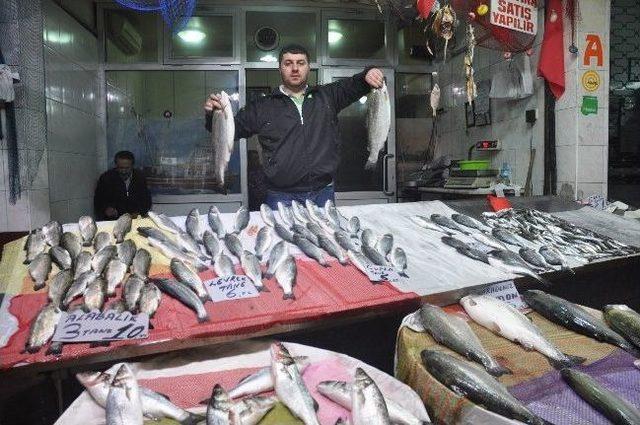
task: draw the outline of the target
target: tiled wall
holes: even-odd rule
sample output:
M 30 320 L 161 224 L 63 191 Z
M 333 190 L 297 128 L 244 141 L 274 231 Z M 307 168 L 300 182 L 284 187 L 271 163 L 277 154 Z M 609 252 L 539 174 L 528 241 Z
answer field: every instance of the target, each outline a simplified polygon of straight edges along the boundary
M 9 202 L 9 170 L 8 153 L 6 140 L 0 140 L 0 231 L 23 231 L 44 224 L 49 218 L 49 191 L 47 167 L 44 86 L 44 65 L 42 55 L 42 16 L 40 0 L 3 0 L 0 7 L 0 46 L 7 64 L 21 75 L 21 84 L 15 85 L 16 95 L 15 103 L 20 183 L 20 197 L 14 205 Z M 3 126 L 7 122 L 3 117 Z
M 76 221 L 79 216 L 93 213 L 93 193 L 98 175 L 96 140 L 99 132 L 97 107 L 99 94 L 98 81 L 98 58 L 96 37 L 50 0 L 44 0 L 43 5 L 44 27 L 43 37 L 44 43 L 46 113 L 47 117 L 48 160 L 51 218 L 64 222 Z
M 473 159 L 491 159 L 492 168 L 499 169 L 504 162 L 510 164 L 512 171 L 512 182 L 524 187 L 530 160 L 530 144 L 536 151 L 532 175 L 533 194 L 542 194 L 544 177 L 544 127 L 543 123 L 544 109 L 544 91 L 543 80 L 536 76 L 539 47 L 542 40 L 540 31 L 533 47 L 534 54 L 530 57 L 530 65 L 534 83 L 534 95 L 520 100 L 491 99 L 492 125 L 466 128 L 465 105 L 466 100 L 463 53 L 448 60 L 439 73 L 438 78 L 442 94 L 440 105 L 446 110 L 439 117 L 438 127 L 440 138 L 436 154 L 450 154 L 455 159 L 466 159 L 469 147 L 477 141 L 499 139 L 502 143 L 502 150 L 498 152 L 486 152 L 474 153 Z M 482 81 L 490 81 L 492 77 L 509 65 L 509 61 L 504 58 L 503 52 L 477 47 L 474 64 L 476 84 Z M 539 120 L 532 126 L 525 122 L 525 112 L 530 109 L 538 109 Z M 523 66 L 524 59 L 523 54 L 512 57 L 512 66 Z M 539 15 L 539 23 L 544 19 L 541 11 Z

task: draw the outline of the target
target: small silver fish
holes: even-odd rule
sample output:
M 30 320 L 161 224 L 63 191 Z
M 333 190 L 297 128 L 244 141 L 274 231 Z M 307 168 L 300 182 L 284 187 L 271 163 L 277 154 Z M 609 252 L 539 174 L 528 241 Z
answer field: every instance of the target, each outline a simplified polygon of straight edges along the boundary
M 270 249 L 273 242 L 273 234 L 270 226 L 263 226 L 258 232 L 256 239 L 255 250 L 255 254 L 258 259 L 261 260 L 264 253 Z
M 252 253 L 246 250 L 244 250 L 241 259 L 241 264 L 245 274 L 249 277 L 258 291 L 262 291 L 265 289 L 264 285 L 262 281 L 262 272 L 260 267 L 260 263 L 257 257 Z
M 270 279 L 274 274 L 278 267 L 282 264 L 289 254 L 288 253 L 288 249 L 286 243 L 283 241 L 279 241 L 281 242 L 276 243 L 270 252 L 269 256 L 268 265 L 268 269 L 264 276 L 265 278 Z
M 249 225 L 250 216 L 248 208 L 242 205 L 237 211 L 235 216 L 234 225 L 234 232 L 239 234 Z
M 63 300 L 67 292 L 73 281 L 72 274 L 70 270 L 62 270 L 55 275 L 49 284 L 48 291 L 48 298 L 53 305 L 59 308 L 61 308 Z
M 310 218 L 306 210 L 300 203 L 295 200 L 292 200 L 291 205 L 291 209 L 294 217 L 300 224 L 305 225 L 310 219 Z
M 358 233 L 360 230 L 361 226 L 359 218 L 356 216 L 352 216 L 349 220 L 349 228 L 352 237 L 357 237 Z
M 184 263 L 180 259 L 175 258 L 170 261 L 170 268 L 172 273 L 177 280 L 186 285 L 194 291 L 203 302 L 210 298 L 201 279 L 197 273 L 191 269 Z
M 130 214 L 126 213 L 117 219 L 113 229 L 113 235 L 116 241 L 116 244 L 122 243 L 127 235 L 131 230 L 132 224 L 132 218 Z
M 393 247 L 394 241 L 393 235 L 389 234 L 383 234 L 378 240 L 375 246 L 376 250 L 384 256 L 388 256 L 391 251 Z
M 366 245 L 373 248 L 374 247 L 376 242 L 376 238 L 374 232 L 370 229 L 366 228 L 368 229 L 363 229 L 361 235 L 361 239 L 362 245 Z
M 400 276 L 408 277 L 406 273 L 407 263 L 407 259 L 405 251 L 400 247 L 395 247 L 392 251 L 389 257 L 391 263 L 398 272 Z
M 52 268 L 51 258 L 48 253 L 42 253 L 37 255 L 33 261 L 31 261 L 28 267 L 28 271 L 30 276 L 34 282 L 34 290 L 42 289 L 45 285 Z
M 301 235 L 295 234 L 293 237 L 293 242 L 304 254 L 318 262 L 321 266 L 326 267 L 330 267 L 326 259 L 322 250 L 307 239 Z
M 203 234 L 203 243 L 207 252 L 212 258 L 214 258 L 219 254 L 220 250 L 220 246 L 219 241 L 215 235 L 209 230 L 206 230 Z
M 83 310 L 87 312 L 94 310 L 101 310 L 104 304 L 105 300 L 105 291 L 106 283 L 104 279 L 99 277 L 94 280 L 88 283 L 88 284 L 84 291 L 83 296 L 84 303 L 83 306 Z
M 69 253 L 72 259 L 75 259 L 82 250 L 82 245 L 80 240 L 77 235 L 71 232 L 64 232 L 62 236 L 61 242 L 61 246 Z
M 97 226 L 94 219 L 90 216 L 81 216 L 78 220 L 79 229 L 83 244 L 84 247 L 88 247 L 92 245 L 95 236 L 97 232 Z
M 295 260 L 292 256 L 288 255 L 282 263 L 278 267 L 275 272 L 276 279 L 283 291 L 283 299 L 295 299 L 295 295 L 293 293 L 293 286 L 295 285 L 297 276 L 297 268 Z
M 199 211 L 196 207 L 189 212 L 186 218 L 185 225 L 187 232 L 196 242 L 201 243 L 204 231 L 204 227 L 201 221 Z
M 131 267 L 132 273 L 143 279 L 147 279 L 150 268 L 151 262 L 151 255 L 147 250 L 143 248 L 139 248 L 136 252 Z
M 63 232 L 62 227 L 59 222 L 54 220 L 47 223 L 42 227 L 42 233 L 47 244 L 52 247 L 59 245 Z
M 227 233 L 224 237 L 225 244 L 230 253 L 236 257 L 236 258 L 240 259 L 244 250 L 240 238 L 236 234 L 232 233 Z
M 224 277 L 231 276 L 235 274 L 235 267 L 231 258 L 224 254 L 225 253 L 220 252 L 220 253 L 215 259 L 214 266 L 214 270 L 218 278 L 219 277 Z
M 219 238 L 223 238 L 226 233 L 224 226 L 220 217 L 220 213 L 218 209 L 215 205 L 212 205 L 208 212 L 208 219 L 209 225 L 212 230 Z
M 382 266 L 388 265 L 387 261 L 382 254 L 374 248 L 367 244 L 362 244 L 362 250 L 363 254 L 374 264 Z
M 60 245 L 56 245 L 51 248 L 49 252 L 53 262 L 62 270 L 67 270 L 72 268 L 72 258 L 69 252 Z
M 352 237 L 343 231 L 335 231 L 334 234 L 334 238 L 339 245 L 346 251 L 360 251 L 360 247 L 353 242 Z
M 108 264 L 105 269 L 105 277 L 107 283 L 106 292 L 108 296 L 113 296 L 117 287 L 122 283 L 126 274 L 127 270 L 127 266 L 118 259 L 114 258 L 115 259 L 110 260 Z
M 318 236 L 318 240 L 320 247 L 333 257 L 337 259 L 341 265 L 345 265 L 349 263 L 344 253 L 340 247 L 335 242 L 325 235 Z
M 111 243 L 111 237 L 109 233 L 105 232 L 98 232 L 95 237 L 93 242 L 94 252 L 98 252 L 104 248 L 105 247 L 110 245 Z
M 62 313 L 59 308 L 52 304 L 46 304 L 39 312 L 31 324 L 29 335 L 25 348 L 28 353 L 35 353 L 39 351 L 41 347 L 51 339 L 54 333 Z
M 144 280 L 137 276 L 132 274 L 128 277 L 123 286 L 123 293 L 122 298 L 124 299 L 126 311 L 135 312 L 138 303 L 141 297 L 142 289 L 145 284 Z
M 277 204 L 278 210 L 281 220 L 286 226 L 287 228 L 291 228 L 293 226 L 294 220 L 293 214 L 291 210 L 283 203 L 282 202 L 278 202 Z
M 284 226 L 283 226 L 279 223 L 275 223 L 274 228 L 275 231 L 278 236 L 282 239 L 290 243 L 294 243 L 293 240 L 293 233 L 288 229 Z
M 127 364 L 123 364 L 116 374 L 108 394 L 105 408 L 107 425 L 143 425 L 143 417 L 142 404 L 138 384 L 135 377 Z
M 141 290 L 139 301 L 139 312 L 148 314 L 150 318 L 153 317 L 159 306 L 161 299 L 162 294 L 155 284 L 147 282 Z
M 263 203 L 260 208 L 260 212 L 261 216 L 262 219 L 265 224 L 271 227 L 274 227 L 276 221 L 274 216 L 273 211 L 268 205 Z
M 292 230 L 296 233 L 304 237 L 310 241 L 312 243 L 317 246 L 319 246 L 318 236 L 311 232 L 307 227 L 297 223 L 294 223 Z M 323 234 L 320 235 L 324 236 Z

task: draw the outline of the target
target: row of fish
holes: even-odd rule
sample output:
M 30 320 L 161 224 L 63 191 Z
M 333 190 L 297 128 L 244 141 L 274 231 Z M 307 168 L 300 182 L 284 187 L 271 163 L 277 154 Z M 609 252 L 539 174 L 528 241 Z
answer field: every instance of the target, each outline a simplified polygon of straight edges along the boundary
M 115 223 L 112 234 L 97 231 L 97 225 L 90 216 L 81 217 L 78 224 L 79 236 L 71 231 L 62 233 L 62 228 L 58 223 L 53 222 L 30 234 L 26 243 L 29 274 L 33 280 L 36 291 L 47 286 L 47 304 L 43 306 L 32 321 L 28 338 L 25 345 L 25 351 L 32 353 L 36 352 L 51 339 L 63 311 L 81 308 L 83 311 L 102 310 L 108 299 L 115 296 L 117 288 L 122 285 L 121 297 L 113 299 L 106 308 L 120 312 L 126 310 L 145 313 L 152 317 L 160 304 L 161 294 L 157 286 L 148 280 L 148 276 L 151 263 L 151 255 L 146 249 L 137 247 L 134 241 L 125 238 L 131 228 L 131 216 L 123 215 Z M 41 235 L 49 235 L 45 238 L 52 243 L 48 252 L 41 252 L 29 261 L 29 257 Z M 52 344 L 47 353 L 58 354 L 62 348 L 62 344 Z M 53 264 L 57 265 L 58 272 L 49 279 Z M 75 301 L 82 298 L 80 304 Z
M 509 369 L 499 364 L 483 346 L 467 322 L 460 318 L 446 313 L 438 307 L 426 304 L 421 307 L 419 315 L 422 326 L 436 341 L 471 361 L 480 364 L 483 369 L 439 351 L 427 350 L 422 351 L 422 360 L 427 371 L 443 384 L 458 394 L 496 413 L 531 424 L 546 424 L 545 420 L 536 416 L 511 395 L 506 388 L 493 377 L 512 373 Z M 562 375 L 575 390 L 596 408 L 618 423 L 640 423 L 620 420 L 621 417 L 640 419 L 636 410 L 623 400 L 601 387 L 586 375 L 570 368 L 583 362 L 584 358 L 566 354 L 545 338 L 539 328 L 517 309 L 502 301 L 486 296 L 469 295 L 461 299 L 460 303 L 466 312 L 475 322 L 497 334 L 521 345 L 528 350 L 535 350 L 547 357 L 551 364 L 562 371 Z M 541 291 L 526 291 L 523 296 L 529 306 L 546 318 L 571 330 L 598 340 L 618 346 L 637 357 L 640 349 L 640 315 L 626 306 L 618 305 L 605 306 L 603 320 L 599 319 L 573 303 Z M 599 402 L 598 395 L 604 397 Z
M 302 377 L 307 365 L 307 359 L 292 356 L 283 343 L 274 343 L 271 347 L 271 365 L 241 380 L 238 385 L 227 393 L 220 385 L 215 385 L 207 410 L 207 425 L 230 425 L 238 423 L 233 400 L 248 395 L 255 398 L 258 393 L 274 390 L 278 400 L 284 404 L 294 416 L 307 425 L 319 425 L 317 415 L 318 405 L 311 395 Z M 353 383 L 342 381 L 322 381 L 317 386 L 317 391 L 325 397 L 350 411 L 352 424 L 385 424 L 420 425 L 425 423 L 401 406 L 383 395 L 376 383 L 363 369 L 357 367 Z

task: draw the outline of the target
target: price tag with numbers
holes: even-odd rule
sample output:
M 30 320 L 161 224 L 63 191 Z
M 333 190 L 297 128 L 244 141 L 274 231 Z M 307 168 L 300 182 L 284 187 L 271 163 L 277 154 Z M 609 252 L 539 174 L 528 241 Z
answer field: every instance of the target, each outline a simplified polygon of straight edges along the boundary
M 259 293 L 251 280 L 246 275 L 234 275 L 225 277 L 212 279 L 205 282 L 205 286 L 213 302 L 217 302 L 233 300 L 247 298 L 258 297 Z
M 76 311 L 69 313 L 63 311 L 52 340 L 56 342 L 72 343 L 79 342 L 90 342 L 135 339 L 143 339 L 148 338 L 149 318 L 147 314 L 143 313 L 135 315 L 127 311 L 119 313 L 112 310 L 102 312 L 96 310 L 89 312 Z
M 479 292 L 482 295 L 487 295 L 506 302 L 516 308 L 521 310 L 529 308 L 527 305 L 522 299 L 513 281 L 504 281 L 485 288 Z
M 365 265 L 367 272 L 368 278 L 373 282 L 386 281 L 398 283 L 401 280 L 399 275 L 395 268 L 388 266 L 381 266 L 368 263 Z

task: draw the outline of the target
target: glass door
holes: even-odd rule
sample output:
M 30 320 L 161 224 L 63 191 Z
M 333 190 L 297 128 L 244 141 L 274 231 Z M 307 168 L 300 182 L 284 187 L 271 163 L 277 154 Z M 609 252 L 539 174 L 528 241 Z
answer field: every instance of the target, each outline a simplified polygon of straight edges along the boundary
M 385 75 L 390 98 L 391 114 L 391 126 L 387 142 L 380 153 L 377 165 L 373 170 L 365 170 L 365 164 L 369 155 L 368 148 L 368 133 L 366 124 L 367 106 L 367 98 L 363 97 L 338 114 L 341 143 L 340 160 L 335 183 L 336 197 L 338 205 L 348 205 L 395 202 L 396 198 L 395 155 L 395 116 L 394 93 L 394 74 L 392 69 L 382 69 Z M 326 84 L 350 77 L 362 71 L 362 68 L 344 69 L 324 68 L 322 72 L 322 83 Z

